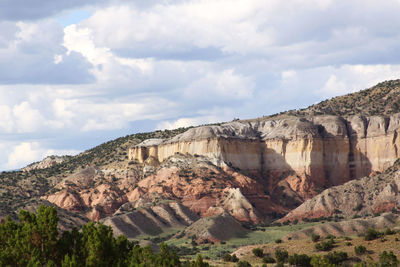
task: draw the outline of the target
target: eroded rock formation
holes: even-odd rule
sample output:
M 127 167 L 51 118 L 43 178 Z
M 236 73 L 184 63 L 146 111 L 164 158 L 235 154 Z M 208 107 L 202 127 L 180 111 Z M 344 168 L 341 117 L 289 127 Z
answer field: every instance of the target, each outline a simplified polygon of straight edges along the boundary
M 205 126 L 190 129 L 184 133 L 167 140 L 158 139 L 145 141 L 129 150 L 129 159 L 144 163 L 156 164 L 165 160 L 176 153 L 207 156 L 218 166 L 228 165 L 250 174 L 255 174 L 267 179 L 271 191 L 278 183 L 283 183 L 301 197 L 308 198 L 321 189 L 329 186 L 341 184 L 350 180 L 368 175 L 373 172 L 381 172 L 390 166 L 399 156 L 398 148 L 400 144 L 398 133 L 400 129 L 400 114 L 395 114 L 391 116 L 374 116 L 368 117 L 360 116 L 342 117 L 334 116 L 294 117 L 290 116 L 277 120 L 270 119 L 241 122 L 237 121 L 216 126 Z

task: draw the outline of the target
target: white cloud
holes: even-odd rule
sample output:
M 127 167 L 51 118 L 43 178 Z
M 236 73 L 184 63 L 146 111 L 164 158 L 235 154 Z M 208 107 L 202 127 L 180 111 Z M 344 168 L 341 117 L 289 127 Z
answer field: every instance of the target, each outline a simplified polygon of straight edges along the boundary
M 0 105 L 0 132 L 7 133 L 11 133 L 13 129 L 14 121 L 13 123 L 12 113 L 10 107 L 9 107 L 5 105 Z
M 85 7 L 93 16 L 64 28 L 57 21 L 65 10 L 76 7 L 83 8 L 81 2 L 74 0 L 67 2 L 62 0 L 53 5 L 40 1 L 39 9 L 17 0 L 5 2 L 8 8 L 0 10 L 0 18 L 8 18 L 0 23 L 0 137 L 10 141 L 3 145 L 0 165 L 5 166 L 8 161 L 7 157 L 20 143 L 27 143 L 22 147 L 33 155 L 62 143 L 62 147 L 80 148 L 106 141 L 111 136 L 153 129 L 150 127 L 169 128 L 231 120 L 235 117 L 250 118 L 305 106 L 323 99 L 369 87 L 383 80 L 400 78 L 399 64 L 400 34 L 398 30 L 400 6 L 398 1 L 293 0 L 285 1 L 243 0 L 134 1 L 104 0 L 109 4 L 96 6 L 97 0 L 85 1 L 92 7 Z M 38 138 L 49 142 L 35 147 Z
M 163 121 L 157 125 L 156 129 L 162 130 L 169 129 L 169 130 L 176 129 L 181 127 L 185 127 L 194 126 L 212 123 L 215 123 L 223 121 L 223 117 L 215 116 L 200 116 L 202 117 L 186 118 L 182 118 L 172 121 Z
M 376 84 L 385 80 L 391 80 L 400 78 L 400 65 L 344 65 L 337 68 L 330 69 L 330 75 L 324 86 L 316 92 L 324 97 L 331 97 L 354 92 L 363 89 L 368 88 Z
M 79 152 L 75 150 L 58 150 L 42 148 L 38 142 L 22 142 L 15 146 L 10 154 L 9 154 L 7 163 L 6 168 L 11 169 L 15 169 L 23 167 L 33 162 L 41 160 L 47 156 L 54 155 L 73 155 Z
M 44 119 L 39 111 L 39 110 L 32 108 L 30 104 L 29 103 L 25 101 L 20 104 L 13 107 L 13 114 L 15 119 L 16 131 L 19 133 L 33 132 L 36 130 L 40 129 L 44 122 Z
M 235 73 L 233 69 L 223 70 L 223 71 L 214 73 L 210 72 L 203 78 L 196 80 L 186 88 L 183 93 L 186 98 L 193 99 L 203 100 L 211 102 L 217 101 L 240 100 L 251 98 L 254 90 L 254 85 L 253 80 L 249 77 L 245 77 L 242 75 Z

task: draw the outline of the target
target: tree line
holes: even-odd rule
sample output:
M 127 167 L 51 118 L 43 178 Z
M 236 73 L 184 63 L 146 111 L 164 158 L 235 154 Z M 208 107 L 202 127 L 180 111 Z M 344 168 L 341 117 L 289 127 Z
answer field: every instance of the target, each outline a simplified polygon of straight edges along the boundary
M 81 230 L 75 228 L 70 231 L 59 232 L 57 227 L 58 221 L 57 211 L 55 207 L 40 205 L 36 213 L 21 210 L 19 214 L 19 222 L 14 221 L 9 217 L 0 223 L 0 266 L 60 266 L 64 267 L 87 266 L 114 266 L 123 267 L 127 266 L 138 267 L 147 266 L 152 267 L 161 266 L 166 267 L 173 266 L 204 267 L 209 266 L 199 254 L 195 261 L 182 261 L 176 253 L 165 244 L 161 244 L 159 253 L 153 252 L 150 247 L 141 247 L 136 242 L 130 241 L 124 236 L 114 237 L 111 227 L 98 223 L 91 222 L 83 226 Z

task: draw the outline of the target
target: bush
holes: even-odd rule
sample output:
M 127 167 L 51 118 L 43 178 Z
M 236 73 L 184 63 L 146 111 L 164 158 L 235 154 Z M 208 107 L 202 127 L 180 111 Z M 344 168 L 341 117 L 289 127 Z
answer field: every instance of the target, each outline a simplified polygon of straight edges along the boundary
M 374 229 L 372 228 L 371 228 L 366 231 L 364 239 L 367 241 L 374 240 L 382 236 L 382 234 Z
M 227 254 L 224 254 L 222 258 L 223 260 L 223 261 L 227 262 L 231 262 L 232 257 L 229 253 L 225 253 Z
M 386 235 L 392 235 L 396 233 L 397 232 L 390 229 L 391 228 L 386 228 L 385 232 L 383 233 Z
M 277 262 L 280 263 L 286 262 L 288 260 L 288 256 L 289 256 L 287 251 L 283 249 L 277 248 L 275 251 L 275 257 Z
M 249 262 L 245 261 L 239 261 L 236 266 L 239 267 L 251 267 L 251 264 Z
M 268 255 L 269 256 L 265 256 L 263 259 L 263 263 L 267 263 L 265 264 L 271 263 L 275 263 L 276 261 L 274 258 Z
M 331 234 L 330 234 L 326 236 L 326 239 L 332 239 L 332 240 L 336 238 L 337 237 Z
M 380 266 L 387 266 L 389 267 L 394 266 L 398 266 L 399 264 L 399 262 L 397 258 L 393 253 L 392 251 L 389 252 L 383 251 L 380 256 L 379 259 Z
M 299 267 L 307 267 L 311 266 L 311 257 L 305 254 L 299 254 L 301 255 L 295 254 L 294 254 L 290 256 L 288 260 L 289 264 L 292 265 Z
M 320 235 L 316 234 L 313 233 L 311 236 L 311 240 L 314 242 L 318 242 L 320 239 Z
M 321 242 L 322 243 L 318 243 L 315 245 L 315 249 L 318 251 L 329 251 L 334 247 L 334 243 L 333 239 L 329 239 L 329 240 Z
M 360 245 L 355 247 L 354 248 L 355 254 L 358 255 L 362 255 L 366 253 L 366 251 L 367 251 L 365 246 Z
M 263 249 L 261 248 L 254 248 L 252 251 L 253 254 L 257 257 L 262 258 L 264 254 L 263 251 Z
M 333 252 L 328 254 L 324 256 L 324 259 L 331 264 L 339 265 L 341 263 L 347 260 L 348 258 L 348 254 L 345 252 L 339 252 L 335 251 Z
M 282 240 L 281 239 L 277 239 L 276 238 L 275 243 L 280 244 L 278 243 L 282 243 Z

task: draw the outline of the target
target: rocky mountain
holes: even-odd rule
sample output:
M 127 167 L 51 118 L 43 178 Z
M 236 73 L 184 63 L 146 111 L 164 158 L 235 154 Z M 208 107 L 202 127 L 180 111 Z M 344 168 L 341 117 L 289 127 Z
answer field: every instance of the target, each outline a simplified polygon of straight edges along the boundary
M 400 80 L 385 82 L 366 90 L 325 101 L 305 109 L 249 120 L 236 120 L 232 122 L 125 136 L 98 146 L 73 157 L 46 159 L 42 162 L 30 165 L 22 171 L 0 173 L 0 215 L 13 214 L 27 203 L 46 201 L 54 204 L 67 213 L 74 213 L 92 220 L 100 220 L 113 227 L 115 231 L 132 237 L 146 233 L 158 233 L 167 229 L 187 227 L 200 218 L 216 218 L 193 227 L 211 238 L 216 235 L 199 227 L 205 225 L 208 230 L 215 221 L 258 223 L 275 219 L 279 216 L 288 214 L 284 220 L 292 221 L 297 219 L 330 216 L 339 210 L 346 217 L 390 210 L 397 199 L 395 175 L 394 167 L 390 168 L 399 157 L 400 108 L 399 104 Z M 366 203 L 360 209 L 361 213 L 352 212 L 360 202 Z
M 288 208 L 292 208 L 304 200 L 313 196 L 326 188 L 336 185 L 377 172 L 382 172 L 392 165 L 399 156 L 400 139 L 397 134 L 400 129 L 400 113 L 387 116 L 357 116 L 343 117 L 337 116 L 289 117 L 278 119 L 268 119 L 249 122 L 242 122 L 238 121 L 215 126 L 204 126 L 190 129 L 170 139 L 163 140 L 157 139 L 147 140 L 129 149 L 129 159 L 145 166 L 158 166 L 177 154 L 196 156 L 202 156 L 208 159 L 216 166 L 223 168 L 229 167 L 257 180 L 262 185 L 264 193 L 271 197 L 276 204 Z
M 47 157 L 41 161 L 30 164 L 22 169 L 24 171 L 29 171 L 37 169 L 43 169 L 51 167 L 61 163 L 71 158 L 71 156 L 59 156 L 53 155 Z
M 329 188 L 313 198 L 306 201 L 301 205 L 287 214 L 281 221 L 300 220 L 338 215 L 348 218 L 357 217 L 366 217 L 385 212 L 392 212 L 396 213 L 400 212 L 400 160 L 397 160 L 394 165 L 381 174 L 377 174 L 350 181 L 342 185 Z

